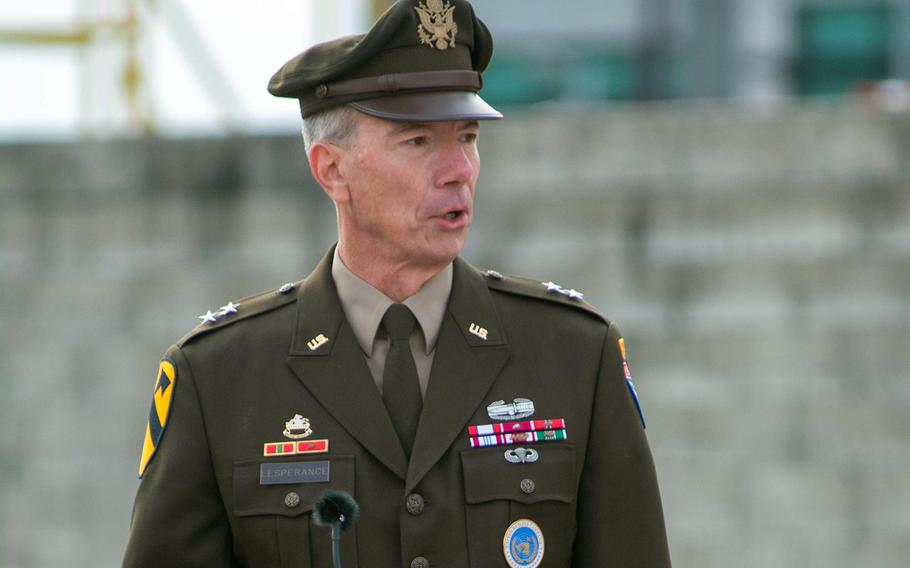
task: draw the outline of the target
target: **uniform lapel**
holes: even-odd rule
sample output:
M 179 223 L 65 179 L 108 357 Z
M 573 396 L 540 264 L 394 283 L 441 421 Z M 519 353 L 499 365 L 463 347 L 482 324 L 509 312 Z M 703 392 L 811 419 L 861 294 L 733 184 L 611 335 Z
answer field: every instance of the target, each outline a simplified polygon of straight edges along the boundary
M 467 436 L 467 423 L 484 399 L 509 357 L 509 352 L 504 334 L 484 277 L 473 267 L 461 259 L 455 259 L 452 288 L 446 315 L 442 324 L 420 422 L 407 474 L 405 495 L 409 493 L 448 449 L 459 434 Z
M 343 313 L 331 275 L 332 249 L 303 282 L 298 292 L 296 329 L 287 363 L 304 385 L 351 435 L 391 471 L 405 480 L 407 468 L 407 460 L 378 391 L 372 379 L 363 354 Z

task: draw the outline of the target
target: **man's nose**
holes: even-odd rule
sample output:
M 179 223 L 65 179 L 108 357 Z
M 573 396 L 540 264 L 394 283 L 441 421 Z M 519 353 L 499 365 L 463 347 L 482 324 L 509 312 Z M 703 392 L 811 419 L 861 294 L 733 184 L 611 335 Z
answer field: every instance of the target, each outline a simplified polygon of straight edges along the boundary
M 440 161 L 440 167 L 437 174 L 437 186 L 444 187 L 452 185 L 459 187 L 467 183 L 476 172 L 476 160 L 472 161 L 470 152 L 474 152 L 473 147 L 458 142 L 458 143 L 447 144 L 443 149 Z

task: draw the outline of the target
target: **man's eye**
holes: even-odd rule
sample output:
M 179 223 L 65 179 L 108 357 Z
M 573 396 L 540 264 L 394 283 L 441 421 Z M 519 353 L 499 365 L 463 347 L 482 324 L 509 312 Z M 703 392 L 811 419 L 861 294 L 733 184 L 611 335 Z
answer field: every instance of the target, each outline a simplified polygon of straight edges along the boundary
M 406 143 L 411 145 L 418 146 L 424 145 L 427 141 L 427 138 L 424 136 L 419 136 L 407 140 Z
M 467 143 L 473 143 L 477 141 L 478 135 L 479 134 L 472 132 L 468 132 L 470 133 L 464 133 L 462 136 L 462 142 Z

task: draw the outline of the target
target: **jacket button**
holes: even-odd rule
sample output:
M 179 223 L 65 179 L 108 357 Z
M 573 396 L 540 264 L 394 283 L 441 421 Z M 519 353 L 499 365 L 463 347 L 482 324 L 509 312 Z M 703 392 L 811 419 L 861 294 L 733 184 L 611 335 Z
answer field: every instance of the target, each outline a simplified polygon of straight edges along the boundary
M 419 557 L 414 558 L 410 564 L 410 568 L 429 568 L 430 564 L 428 560 L 421 556 L 417 556 Z
M 285 497 L 284 502 L 287 507 L 293 508 L 299 505 L 300 499 L 299 495 L 295 492 L 289 492 Z
M 526 478 L 520 482 L 520 487 L 523 492 L 527 494 L 532 494 L 535 490 L 536 486 L 533 480 Z
M 406 508 L 409 513 L 416 516 L 421 514 L 424 510 L 425 502 L 421 494 L 413 493 L 407 496 L 406 503 Z

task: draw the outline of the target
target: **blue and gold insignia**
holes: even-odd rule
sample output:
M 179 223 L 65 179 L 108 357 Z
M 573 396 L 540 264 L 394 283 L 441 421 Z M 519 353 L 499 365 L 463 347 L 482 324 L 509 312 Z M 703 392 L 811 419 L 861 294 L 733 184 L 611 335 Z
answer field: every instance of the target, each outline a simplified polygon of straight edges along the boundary
M 623 364 L 623 369 L 627 387 L 634 402 L 643 428 L 646 428 L 646 423 L 637 393 L 633 383 L 631 373 L 626 358 L 626 352 L 624 339 L 619 337 L 618 342 L 620 348 Z
M 503 550 L 506 562 L 512 568 L 536 568 L 543 560 L 545 548 L 544 537 L 540 528 L 536 523 L 528 519 L 518 519 L 507 528 L 503 538 Z
M 160 363 L 146 431 L 139 468 L 139 475 L 141 479 L 158 446 L 167 424 L 177 376 L 175 363 L 169 359 L 163 359 Z

